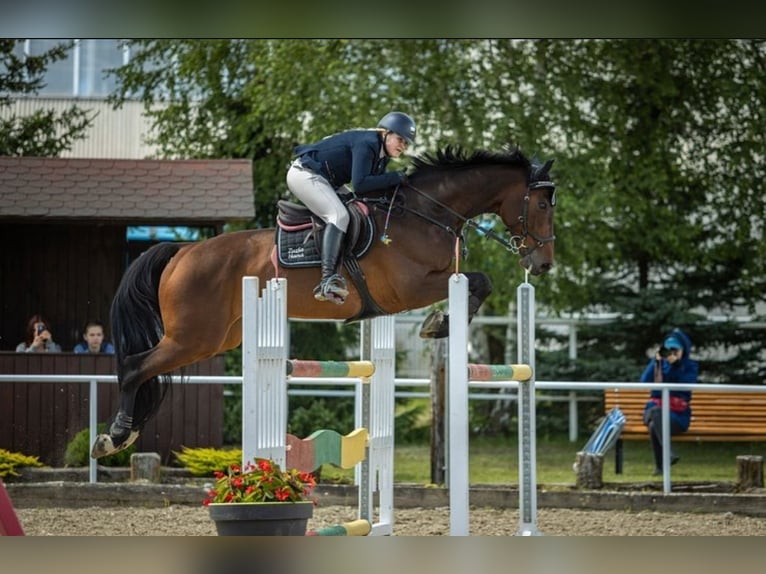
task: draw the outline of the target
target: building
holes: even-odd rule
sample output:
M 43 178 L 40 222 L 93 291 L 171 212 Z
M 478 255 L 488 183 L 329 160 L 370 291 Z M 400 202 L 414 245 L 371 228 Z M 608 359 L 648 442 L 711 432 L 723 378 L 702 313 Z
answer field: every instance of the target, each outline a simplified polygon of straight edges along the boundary
M 137 101 L 116 112 L 103 99 L 113 87 L 101 75 L 102 68 L 121 63 L 125 55 L 114 40 L 86 40 L 78 42 L 69 58 L 52 66 L 41 97 L 18 98 L 11 108 L 0 109 L 0 113 L 28 114 L 37 109 L 64 108 L 76 103 L 97 112 L 97 120 L 87 139 L 59 158 L 0 157 L 0 341 L 0 373 L 97 374 L 113 372 L 112 358 L 75 355 L 69 352 L 80 339 L 83 323 L 94 317 L 108 323 L 110 301 L 129 262 L 158 239 L 156 229 L 177 228 L 182 236 L 190 229 L 210 235 L 220 233 L 228 222 L 246 222 L 254 217 L 252 166 L 250 160 L 170 160 L 144 159 L 154 153 L 144 140 L 148 128 Z M 0 447 L 35 455 L 48 464 L 60 464 L 67 441 L 87 425 L 87 385 L 0 383 Z M 182 446 L 220 446 L 222 439 L 222 385 L 191 385 L 177 390 L 139 440 L 139 449 L 159 451 L 167 462 L 172 451 Z M 17 344 L 23 339 L 27 319 L 38 312 L 48 318 L 54 338 L 66 352 L 52 355 L 14 353 Z M 106 422 L 116 409 L 116 389 L 112 389 L 99 404 L 99 420 Z M 219 357 L 190 369 L 189 374 L 223 374 L 223 358 Z M 29 53 L 50 48 L 50 40 L 30 40 L 24 44 Z

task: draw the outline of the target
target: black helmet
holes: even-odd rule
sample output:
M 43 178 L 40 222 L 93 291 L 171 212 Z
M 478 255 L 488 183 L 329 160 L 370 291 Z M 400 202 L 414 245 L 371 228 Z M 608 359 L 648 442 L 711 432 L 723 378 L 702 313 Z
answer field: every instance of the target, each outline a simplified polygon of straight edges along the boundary
M 397 134 L 407 141 L 410 145 L 414 144 L 416 133 L 416 125 L 413 119 L 407 114 L 400 112 L 388 112 L 378 123 L 377 127 L 386 129 Z

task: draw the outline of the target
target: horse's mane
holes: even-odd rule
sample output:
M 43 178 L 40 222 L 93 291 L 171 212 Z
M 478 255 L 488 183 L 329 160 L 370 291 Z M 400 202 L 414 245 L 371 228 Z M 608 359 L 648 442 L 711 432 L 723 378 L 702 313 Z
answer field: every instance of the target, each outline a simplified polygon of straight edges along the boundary
M 424 173 L 428 172 L 461 169 L 485 165 L 507 165 L 529 170 L 530 166 L 530 161 L 517 147 L 507 146 L 503 151 L 497 152 L 485 150 L 477 150 L 471 153 L 466 152 L 462 147 L 448 145 L 443 150 L 439 150 L 434 154 L 426 153 L 411 159 L 415 169 L 413 173 Z

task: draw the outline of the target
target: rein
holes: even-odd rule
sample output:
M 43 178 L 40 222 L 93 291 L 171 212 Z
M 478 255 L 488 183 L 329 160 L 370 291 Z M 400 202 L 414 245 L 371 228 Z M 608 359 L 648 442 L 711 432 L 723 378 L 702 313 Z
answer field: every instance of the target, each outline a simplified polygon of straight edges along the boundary
M 526 237 L 530 237 L 535 240 L 536 244 L 530 251 L 535 249 L 555 240 L 555 235 L 544 238 L 539 237 L 529 231 L 527 223 L 528 209 L 531 191 L 542 188 L 551 188 L 555 190 L 555 185 L 550 181 L 539 181 L 528 185 L 523 201 L 522 214 L 518 219 L 522 227 L 522 235 L 512 235 L 509 227 L 510 240 L 491 230 L 481 226 L 472 219 L 465 217 L 442 202 L 429 195 L 422 190 L 410 184 L 405 185 L 429 201 L 439 206 L 461 222 L 464 226 L 472 228 L 486 237 L 495 241 L 513 254 L 518 254 L 522 248 L 527 248 L 525 241 Z M 413 214 L 457 237 L 458 233 L 456 229 L 437 220 L 405 206 L 401 206 L 402 210 Z M 397 186 L 394 192 L 395 197 L 401 186 Z M 465 237 L 461 236 L 461 240 L 465 241 Z M 393 197 L 390 204 L 393 205 Z M 555 201 L 551 203 L 555 205 Z

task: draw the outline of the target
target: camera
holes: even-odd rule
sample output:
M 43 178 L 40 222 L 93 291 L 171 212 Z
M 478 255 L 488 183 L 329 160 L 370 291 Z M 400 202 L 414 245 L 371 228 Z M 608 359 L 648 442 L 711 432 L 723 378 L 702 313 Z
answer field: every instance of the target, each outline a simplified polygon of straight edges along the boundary
M 45 331 L 47 327 L 43 324 L 39 324 L 37 328 L 37 333 L 38 335 Z
M 664 346 L 661 346 L 658 350 L 659 355 L 663 358 L 667 358 L 671 353 L 670 349 Z

